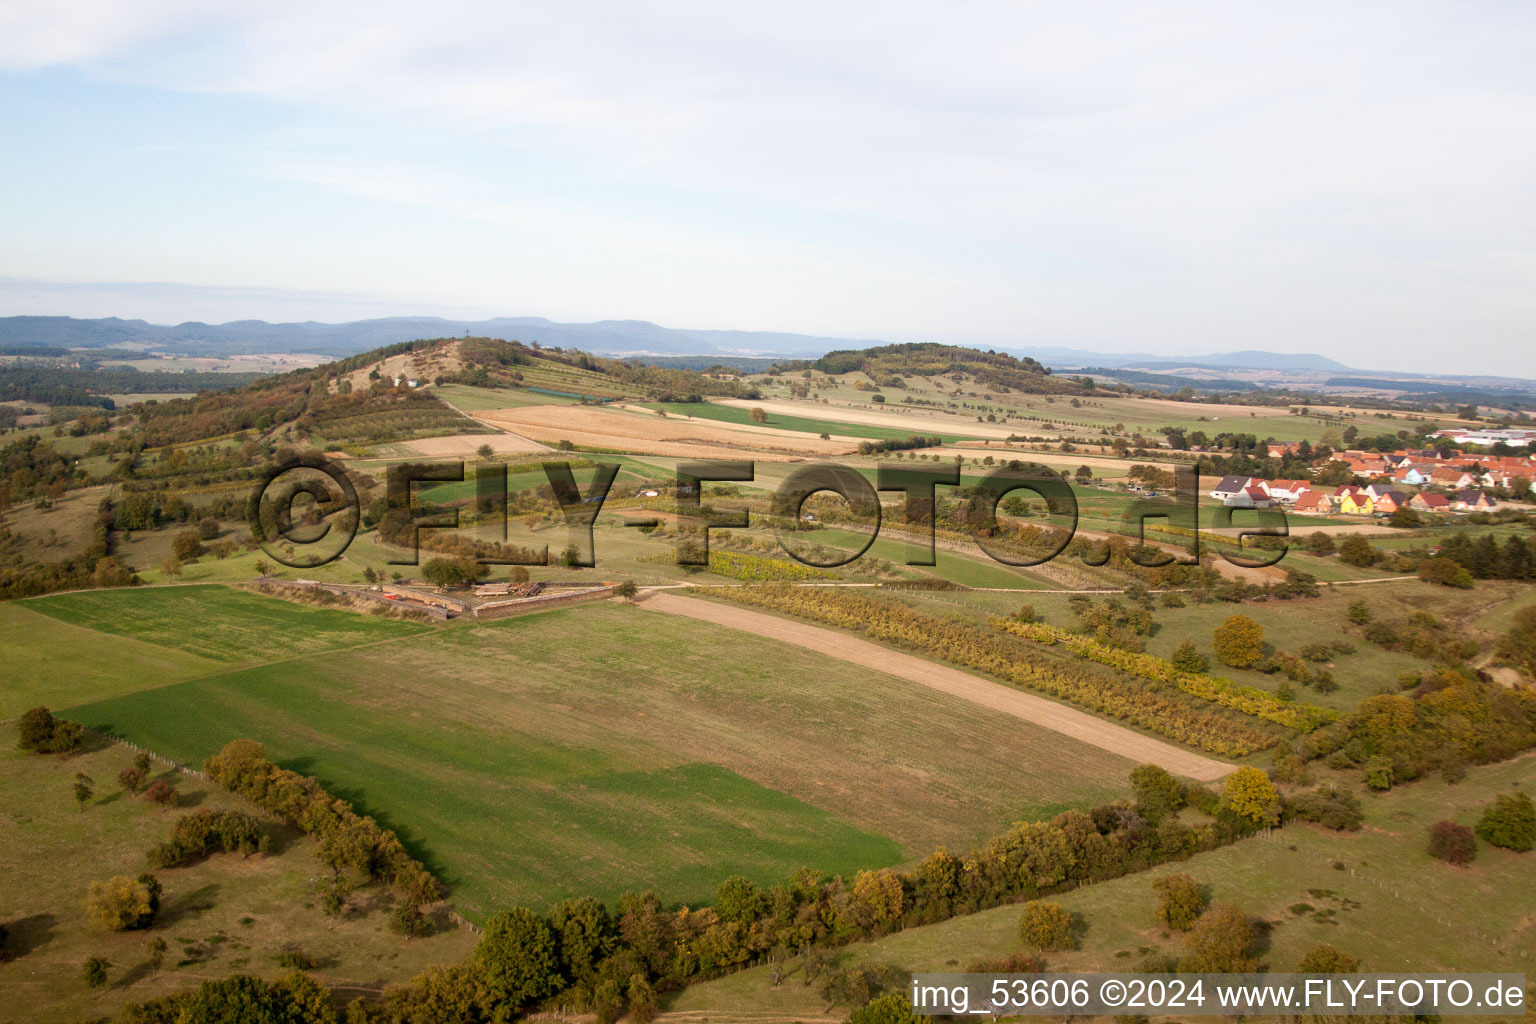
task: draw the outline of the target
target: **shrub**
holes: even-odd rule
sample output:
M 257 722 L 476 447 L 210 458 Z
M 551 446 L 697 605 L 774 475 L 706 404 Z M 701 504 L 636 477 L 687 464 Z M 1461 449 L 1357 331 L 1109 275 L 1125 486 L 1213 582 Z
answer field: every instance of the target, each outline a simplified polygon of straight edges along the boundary
M 201 859 L 218 852 L 237 852 L 248 857 L 269 845 L 268 838 L 260 820 L 246 812 L 201 810 L 180 818 L 175 824 L 170 841 L 161 844 L 151 851 L 150 859 L 157 867 L 170 867 Z
M 136 879 L 125 876 L 115 876 L 105 881 L 94 881 L 90 883 L 86 904 L 87 915 L 92 927 L 102 931 L 115 932 L 148 927 L 158 910 L 161 887 L 154 875 L 142 874 Z
M 1492 845 L 1520 852 L 1530 851 L 1536 843 L 1536 807 L 1529 796 L 1522 792 L 1500 795 L 1491 806 L 1485 810 L 1476 827 L 1477 835 Z
M 1431 856 L 1455 865 L 1466 865 L 1476 858 L 1476 842 L 1472 829 L 1449 821 L 1442 820 L 1431 826 L 1429 835 L 1428 852 Z
M 917 1024 L 925 1018 L 919 1018 L 913 1010 L 911 1002 L 904 993 L 894 992 L 877 998 L 854 1011 L 847 1019 L 847 1024 Z
M 1190 929 L 1206 908 L 1207 900 L 1193 877 L 1186 874 L 1175 874 L 1156 879 L 1152 884 L 1153 889 L 1160 896 L 1156 912 L 1159 919 L 1173 931 L 1186 931 Z
M 1359 959 L 1328 944 L 1319 944 L 1308 950 L 1296 967 L 1297 973 L 1320 974 L 1353 973 L 1360 969 Z
M 1250 666 L 1259 661 L 1263 652 L 1263 629 L 1257 622 L 1243 615 L 1234 615 L 1227 618 L 1213 633 L 1213 650 L 1220 660 L 1231 667 L 1242 668 Z
M 1073 931 L 1071 915 L 1057 903 L 1034 901 L 1026 904 L 1019 926 L 1020 938 L 1027 947 L 1044 952 L 1074 949 L 1077 944 Z
M 1148 822 L 1156 824 L 1169 814 L 1185 806 L 1187 797 L 1185 786 L 1164 769 L 1157 765 L 1143 764 L 1132 770 L 1130 778 L 1135 798 L 1136 811 Z
M 1359 625 L 1365 625 L 1372 620 L 1372 611 L 1368 602 L 1363 599 L 1357 599 L 1349 604 L 1346 615 L 1350 622 Z
M 40 753 L 51 753 L 68 751 L 79 745 L 83 728 L 77 723 L 55 718 L 46 707 L 39 706 L 28 711 L 21 718 L 19 730 L 19 748 Z
M 1198 674 L 1203 674 L 1209 670 L 1209 660 L 1200 650 L 1192 639 L 1185 639 L 1172 653 L 1169 660 L 1180 671 Z
M 1376 550 L 1365 537 L 1359 534 L 1351 534 L 1344 537 L 1339 543 L 1339 559 L 1347 564 L 1359 567 L 1369 567 L 1377 561 L 1378 555 Z
M 1212 908 L 1199 918 L 1186 936 L 1187 955 L 1179 962 L 1179 971 L 1218 973 L 1247 973 L 1257 969 L 1257 962 L 1249 955 L 1255 936 L 1246 914 L 1237 906 L 1226 904 Z
M 1313 822 L 1335 831 L 1359 831 L 1363 822 L 1363 812 L 1360 802 L 1352 793 L 1329 786 L 1321 786 L 1315 789 L 1287 796 L 1283 801 L 1283 815 L 1287 820 L 1296 819 Z

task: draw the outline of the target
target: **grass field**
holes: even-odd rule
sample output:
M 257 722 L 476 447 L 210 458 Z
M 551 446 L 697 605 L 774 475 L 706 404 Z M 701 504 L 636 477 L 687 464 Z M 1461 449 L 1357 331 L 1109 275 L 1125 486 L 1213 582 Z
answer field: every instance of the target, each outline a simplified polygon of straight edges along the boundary
M 770 640 L 615 604 L 435 629 L 388 644 L 357 638 L 361 646 L 212 675 L 78 705 L 67 715 L 194 764 L 238 735 L 259 739 L 281 763 L 310 773 L 392 827 L 454 887 L 454 905 L 476 917 L 518 901 L 540 904 L 577 892 L 614 898 L 626 889 L 654 887 L 669 900 L 706 901 L 719 879 L 737 872 L 764 882 L 781 880 L 805 863 L 836 872 L 909 861 L 941 844 L 964 847 L 1016 819 L 1100 801 L 1122 793 L 1129 762 L 955 698 Z M 75 608 L 103 628 L 102 646 L 149 631 L 144 613 L 105 594 L 97 608 Z M 303 619 L 282 628 L 260 627 L 274 636 L 299 636 Z
M 414 636 L 433 628 L 410 622 L 361 615 L 346 611 L 316 608 L 220 587 L 181 586 L 165 588 L 139 588 L 54 595 L 26 601 L 24 608 L 64 622 L 128 638 L 144 640 L 217 661 L 232 663 L 283 659 L 330 649 Z
M 106 934 L 90 930 L 81 906 L 90 881 L 146 871 L 145 851 L 168 837 L 178 812 L 161 810 L 118 789 L 116 774 L 131 763 L 135 751 L 96 740 L 69 757 L 18 752 L 14 727 L 0 727 L 0 813 L 5 839 L 0 844 L 0 872 L 5 878 L 0 920 L 10 932 L 6 957 L 0 957 L 0 1018 L 41 1022 L 77 1022 L 115 1013 L 124 1002 L 146 1000 L 235 972 L 275 977 L 285 972 L 275 959 L 284 950 L 300 949 L 317 960 L 316 979 L 341 987 L 348 998 L 412 976 L 428 965 L 462 960 L 473 947 L 475 935 L 456 927 L 427 938 L 407 941 L 387 930 L 387 913 L 372 904 L 379 894 L 365 890 L 342 921 L 332 922 L 318 907 L 313 881 L 328 872 L 315 857 L 313 842 L 280 825 L 269 824 L 278 843 L 270 856 L 218 855 L 196 865 L 155 871 L 164 888 L 161 910 L 151 930 Z M 188 775 L 175 775 L 186 809 L 257 809 Z M 95 992 L 86 988 L 81 976 L 83 962 L 94 955 L 110 961 L 108 986 Z M 96 795 L 81 811 L 72 798 L 71 788 L 76 771 L 94 778 Z M 147 946 L 157 937 L 170 944 L 162 972 L 150 970 Z
M 1235 903 L 1269 927 L 1257 954 L 1269 970 L 1290 971 L 1311 946 L 1325 942 L 1361 958 L 1364 971 L 1527 971 L 1536 957 L 1529 881 L 1536 854 L 1517 854 L 1480 843 L 1476 862 L 1460 869 L 1430 858 L 1424 851 L 1428 827 L 1442 818 L 1473 825 L 1482 806 L 1513 786 L 1536 787 L 1536 754 L 1516 760 L 1473 770 L 1466 780 L 1453 788 L 1435 778 L 1366 799 L 1366 826 L 1358 833 L 1331 833 L 1306 825 L 1290 825 L 1267 839 L 1255 838 L 1172 865 L 1052 897 L 1085 922 L 1081 950 L 1045 955 L 1049 971 L 1130 971 L 1148 955 L 1181 955 L 1180 938 L 1157 923 L 1152 878 L 1175 872 L 1190 873 L 1219 902 Z M 1018 950 L 1019 906 L 1006 906 L 844 948 L 841 961 L 891 964 L 910 971 L 961 971 L 975 958 L 1008 955 Z M 765 968 L 757 968 L 684 990 L 663 1006 L 669 1011 L 730 1019 L 728 1012 L 746 1007 L 787 1020 L 828 1018 L 827 1007 L 794 971 L 774 986 Z
M 915 433 L 938 433 L 946 445 L 969 439 L 972 435 L 947 431 L 926 431 L 916 428 L 885 427 L 806 417 L 791 416 L 772 412 L 762 424 L 755 424 L 751 417 L 752 409 L 705 402 L 693 403 L 643 403 L 646 408 L 665 410 L 669 417 L 693 417 L 737 424 L 758 425 L 818 435 L 822 433 L 875 440 L 903 440 Z

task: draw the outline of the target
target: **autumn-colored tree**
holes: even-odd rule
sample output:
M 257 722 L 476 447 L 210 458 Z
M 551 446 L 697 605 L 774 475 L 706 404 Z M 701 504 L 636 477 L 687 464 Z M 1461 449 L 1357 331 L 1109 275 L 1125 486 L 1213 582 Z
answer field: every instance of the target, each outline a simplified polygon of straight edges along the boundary
M 1431 826 L 1429 837 L 1428 852 L 1431 856 L 1454 865 L 1466 865 L 1476 858 L 1476 841 L 1472 829 L 1450 821 L 1443 820 Z
M 194 560 L 203 553 L 202 538 L 197 530 L 192 529 L 178 532 L 173 540 L 172 550 L 175 557 L 182 562 Z
M 1360 961 L 1355 957 L 1328 944 L 1318 944 L 1309 949 L 1299 962 L 1296 969 L 1297 973 L 1322 974 L 1354 973 L 1360 969 Z
M 153 803 L 165 807 L 174 807 L 180 798 L 175 784 L 164 779 L 157 779 L 149 785 L 144 792 L 144 796 Z
M 897 992 L 881 996 L 855 1010 L 847 1019 L 847 1024 L 916 1024 L 925 1019 L 916 1015 L 910 999 L 903 993 Z
M 101 931 L 112 932 L 144 928 L 150 924 L 158 910 L 161 886 L 154 876 L 145 874 L 136 879 L 125 876 L 115 876 L 105 881 L 94 881 L 90 883 L 86 904 L 87 915 L 91 926 Z
M 1176 931 L 1188 931 L 1207 908 L 1207 900 L 1196 880 L 1188 874 L 1175 874 L 1155 879 L 1152 886 L 1159 897 L 1156 913 L 1159 919 L 1169 928 Z
M 147 770 L 135 764 L 124 768 L 118 775 L 118 780 L 123 789 L 131 795 L 136 795 L 147 777 Z
M 1032 901 L 1026 904 L 1020 920 L 1019 932 L 1022 942 L 1029 948 L 1044 952 L 1074 949 L 1077 944 L 1071 916 L 1061 905 L 1053 902 Z
M 1263 630 L 1259 623 L 1241 614 L 1234 614 L 1226 619 L 1213 633 L 1213 649 L 1216 655 L 1223 663 L 1236 668 L 1246 668 L 1258 662 L 1263 656 Z
M 1187 954 L 1179 963 L 1179 970 L 1185 972 L 1216 973 L 1249 973 L 1257 970 L 1258 963 L 1249 953 L 1256 937 L 1247 915 L 1236 905 L 1222 904 L 1210 909 L 1195 922 L 1185 938 Z
M 768 415 L 765 410 L 760 407 L 754 407 L 750 412 L 750 418 L 753 423 L 766 423 L 768 420 Z
M 1281 807 L 1278 791 L 1265 773 L 1259 769 L 1249 765 L 1237 769 L 1228 776 L 1223 786 L 1222 807 L 1240 819 L 1258 826 L 1269 826 L 1278 823 Z

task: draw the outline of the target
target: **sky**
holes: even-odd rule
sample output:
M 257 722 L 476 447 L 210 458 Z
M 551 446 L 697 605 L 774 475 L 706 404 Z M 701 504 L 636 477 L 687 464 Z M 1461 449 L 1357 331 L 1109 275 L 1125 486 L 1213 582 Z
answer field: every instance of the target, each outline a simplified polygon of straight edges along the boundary
M 1242 349 L 1322 353 L 1355 367 L 1536 376 L 1536 4 L 1484 3 L 954 3 L 484 2 L 372 3 L 5 0 L 0 18 L 0 314 L 119 315 L 155 321 L 338 320 L 406 314 L 651 320 L 666 326 L 1186 355 Z

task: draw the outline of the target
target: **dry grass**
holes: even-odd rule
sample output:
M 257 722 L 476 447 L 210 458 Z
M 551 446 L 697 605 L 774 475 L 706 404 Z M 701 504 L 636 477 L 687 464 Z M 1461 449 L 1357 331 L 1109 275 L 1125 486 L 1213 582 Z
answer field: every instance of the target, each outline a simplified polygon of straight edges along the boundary
M 513 409 L 489 410 L 477 413 L 480 420 L 547 443 L 567 440 L 577 445 L 670 456 L 725 459 L 747 457 L 776 461 L 820 455 L 843 455 L 850 451 L 848 442 L 826 441 L 805 435 L 769 434 L 745 431 L 726 424 L 622 412 L 618 410 L 580 406 L 538 406 Z

